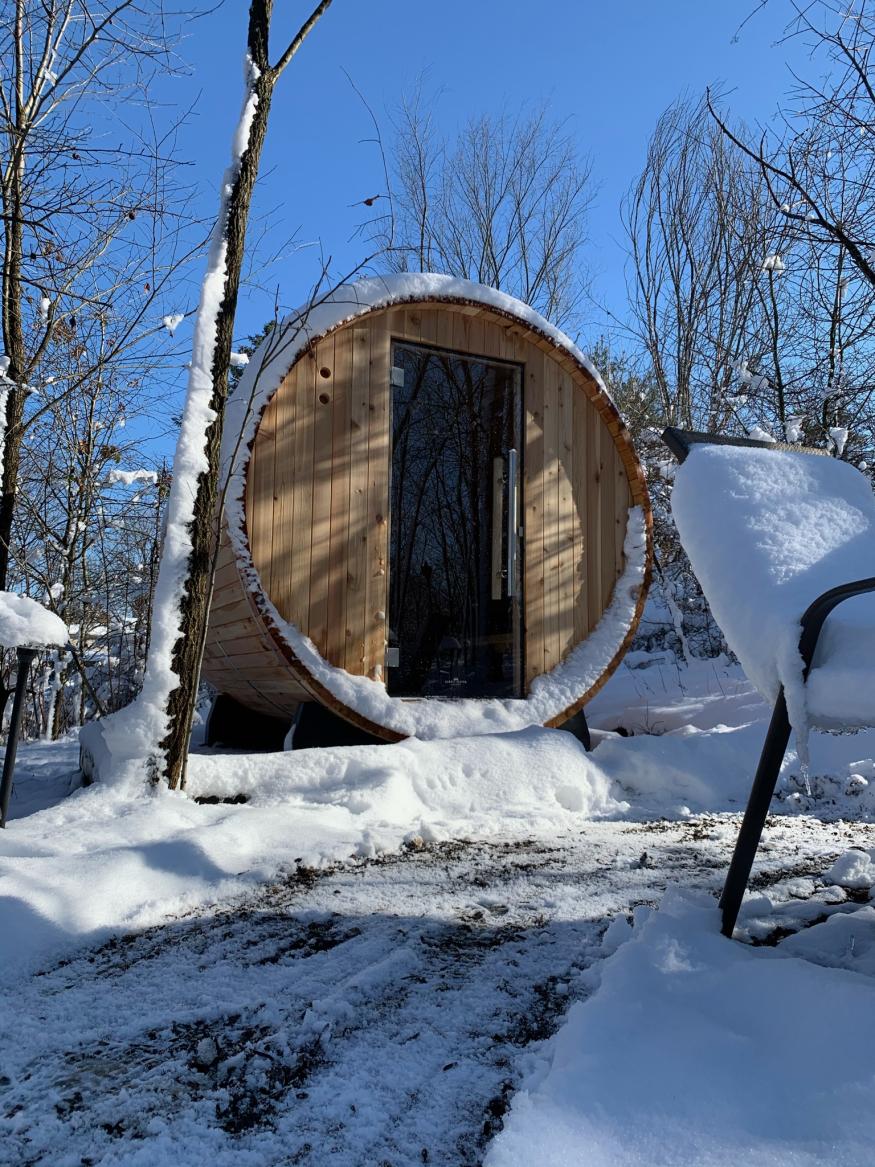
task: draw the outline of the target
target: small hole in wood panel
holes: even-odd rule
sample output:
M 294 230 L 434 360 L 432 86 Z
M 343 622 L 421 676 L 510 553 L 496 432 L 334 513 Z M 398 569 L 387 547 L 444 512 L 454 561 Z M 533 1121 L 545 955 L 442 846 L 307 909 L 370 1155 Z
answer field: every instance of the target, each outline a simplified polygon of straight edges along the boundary
M 321 377 L 326 379 L 331 377 L 331 369 L 326 366 L 322 366 L 319 371 Z
M 330 401 L 330 397 L 328 393 L 321 393 L 319 396 L 319 401 L 323 404 L 327 405 Z

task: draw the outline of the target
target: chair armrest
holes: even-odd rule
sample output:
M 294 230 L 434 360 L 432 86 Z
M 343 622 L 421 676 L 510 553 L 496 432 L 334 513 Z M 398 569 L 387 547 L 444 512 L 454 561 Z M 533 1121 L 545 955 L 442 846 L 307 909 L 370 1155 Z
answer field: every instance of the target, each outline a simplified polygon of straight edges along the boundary
M 858 595 L 875 591 L 875 577 L 869 577 L 834 587 L 821 595 L 809 606 L 801 618 L 802 631 L 799 643 L 799 651 L 804 664 L 803 679 L 807 679 L 824 622 L 833 609 L 846 600 Z

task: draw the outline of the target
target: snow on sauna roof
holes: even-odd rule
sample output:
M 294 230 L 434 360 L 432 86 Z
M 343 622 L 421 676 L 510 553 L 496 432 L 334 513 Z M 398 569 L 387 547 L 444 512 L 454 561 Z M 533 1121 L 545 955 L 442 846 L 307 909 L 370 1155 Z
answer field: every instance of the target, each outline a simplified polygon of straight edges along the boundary
M 812 601 L 829 588 L 875 575 L 875 499 L 868 479 L 846 462 L 812 453 L 704 444 L 694 446 L 676 474 L 672 510 L 682 541 L 718 623 L 751 680 L 765 697 L 773 701 L 783 683 L 794 728 L 803 734 L 807 725 L 875 724 L 875 688 L 872 684 L 872 662 L 875 658 L 875 596 L 860 596 L 839 606 L 825 624 L 807 684 L 802 684 L 802 663 L 798 649 L 801 616 Z
M 63 646 L 69 641 L 69 632 L 59 617 L 34 600 L 26 596 L 6 591 L 0 591 L 0 643 L 6 647 L 30 647 Z
M 582 351 L 563 333 L 532 308 L 510 295 L 464 279 L 433 273 L 396 273 L 369 277 L 336 288 L 286 316 L 278 328 L 260 344 L 228 401 L 224 430 L 223 464 L 238 472 L 254 434 L 262 411 L 295 361 L 312 341 L 366 313 L 404 304 L 428 301 L 465 302 L 480 304 L 519 321 L 548 339 L 586 369 L 610 402 L 610 396 L 599 373 Z

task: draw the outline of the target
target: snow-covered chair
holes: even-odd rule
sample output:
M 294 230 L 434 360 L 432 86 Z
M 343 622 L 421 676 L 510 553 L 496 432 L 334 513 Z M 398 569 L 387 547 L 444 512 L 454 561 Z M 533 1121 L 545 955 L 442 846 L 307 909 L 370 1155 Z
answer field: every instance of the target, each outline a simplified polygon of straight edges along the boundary
M 753 684 L 775 706 L 721 900 L 724 935 L 732 934 L 792 728 L 796 733 L 800 763 L 806 766 L 808 729 L 875 726 L 875 594 L 875 497 L 868 479 L 851 465 L 815 451 L 667 429 L 662 437 L 679 461 L 672 498 L 672 511 L 681 540 L 717 622 Z
M 7 819 L 18 740 L 25 699 L 26 680 L 33 659 L 41 648 L 65 646 L 69 640 L 69 631 L 59 617 L 30 597 L 0 590 L 0 644 L 7 648 L 15 647 L 17 654 L 17 677 L 0 785 L 0 828 L 5 828 Z

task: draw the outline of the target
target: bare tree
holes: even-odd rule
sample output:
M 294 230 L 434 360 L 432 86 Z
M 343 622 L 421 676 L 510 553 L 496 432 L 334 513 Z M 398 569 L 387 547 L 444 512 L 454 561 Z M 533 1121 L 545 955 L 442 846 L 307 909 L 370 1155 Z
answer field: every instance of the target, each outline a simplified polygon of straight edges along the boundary
M 30 424 L 22 448 L 14 531 L 15 556 L 11 566 L 10 583 L 41 600 L 69 626 L 76 656 L 57 670 L 63 683 L 71 682 L 76 691 L 53 703 L 51 733 L 82 722 L 88 714 L 109 712 L 129 703 L 140 684 L 148 637 L 150 607 L 166 475 L 141 452 L 142 433 L 124 373 L 109 365 L 76 393 L 53 400 Z
M 875 16 L 865 2 L 857 6 L 818 0 L 809 4 L 792 3 L 795 14 L 786 35 L 806 39 L 816 68 L 824 70 L 823 80 L 809 81 L 797 78 L 775 131 L 762 131 L 755 145 L 748 135 L 734 131 L 709 98 L 709 109 L 722 134 L 759 167 L 776 210 L 803 236 L 820 246 L 839 245 L 863 278 L 875 286 L 875 208 L 870 197 L 875 183 L 875 79 L 872 54 L 875 43 Z
M 394 270 L 435 271 L 470 279 L 515 295 L 561 326 L 574 323 L 586 285 L 582 265 L 587 213 L 593 197 L 589 162 L 579 157 L 564 127 L 550 122 L 544 109 L 524 116 L 481 116 L 466 123 L 453 141 L 437 131 L 421 90 L 402 105 L 396 119 L 392 166 L 395 244 L 388 252 Z
M 760 131 L 758 138 L 733 128 L 709 97 L 710 114 L 729 144 L 756 167 L 771 207 L 796 258 L 787 270 L 800 311 L 791 337 L 786 328 L 781 351 L 774 340 L 777 330 L 772 328 L 771 364 L 777 370 L 779 358 L 796 369 L 790 380 L 788 413 L 805 419 L 806 440 L 827 443 L 835 454 L 871 460 L 873 447 L 873 343 L 875 299 L 875 209 L 870 195 L 875 186 L 875 77 L 872 54 L 875 43 L 875 17 L 867 4 L 848 7 L 827 1 L 796 5 L 786 36 L 806 40 L 819 79 L 811 81 L 796 77 L 774 129 Z
M 732 421 L 740 358 L 762 346 L 763 292 L 761 276 L 765 257 L 785 251 L 761 196 L 759 174 L 707 118 L 703 102 L 681 99 L 661 115 L 649 145 L 645 167 L 628 194 L 622 211 L 631 255 L 629 283 L 634 332 L 651 363 L 666 422 L 693 428 L 722 430 Z
M 160 328 L 159 302 L 176 262 L 177 228 L 185 212 L 186 193 L 175 184 L 169 141 L 172 126 L 160 131 L 146 114 L 137 115 L 138 105 L 156 72 L 172 60 L 171 20 L 159 0 L 141 5 L 133 0 L 45 0 L 37 6 L 21 0 L 3 0 L 0 21 L 0 58 L 7 64 L 0 76 L 0 135 L 4 142 L 0 187 L 2 214 L 2 318 L 7 415 L 0 508 L 0 589 L 6 584 L 26 400 L 33 386 L 45 389 L 40 367 L 57 329 L 81 332 L 98 326 L 114 339 L 100 351 L 102 362 L 128 350 L 143 334 Z M 99 107 L 106 102 L 131 112 L 119 146 L 117 126 L 111 138 L 98 129 L 105 118 Z M 65 384 L 56 379 L 54 392 L 71 392 L 94 375 L 93 367 L 80 367 Z M 110 317 L 124 318 L 123 329 L 105 328 Z
M 836 455 L 871 461 L 875 364 L 873 286 L 856 275 L 846 247 L 832 235 L 811 231 L 777 202 L 760 160 L 742 146 L 743 130 L 728 132 L 707 116 L 708 100 L 677 102 L 659 119 L 643 170 L 623 206 L 630 254 L 629 280 L 637 363 L 646 385 L 656 387 L 659 421 L 631 417 L 650 476 L 662 588 L 680 643 L 695 633 L 701 643 L 715 648 L 720 642 L 671 524 L 665 454 L 652 441 L 653 429 L 665 424 L 824 446 Z M 848 179 L 834 175 L 835 190 Z

